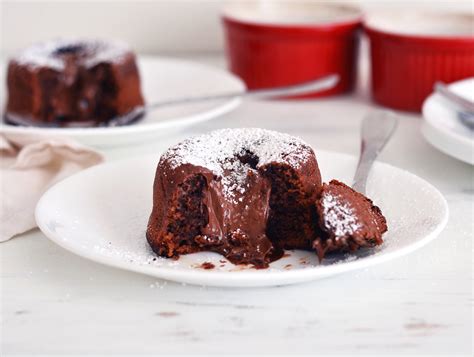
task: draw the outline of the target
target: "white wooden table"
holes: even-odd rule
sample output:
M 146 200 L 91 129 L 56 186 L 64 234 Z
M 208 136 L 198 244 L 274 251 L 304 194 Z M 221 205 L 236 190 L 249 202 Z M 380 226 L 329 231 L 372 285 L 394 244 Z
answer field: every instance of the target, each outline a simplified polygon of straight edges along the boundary
M 401 114 L 399 130 L 383 153 L 381 160 L 410 171 L 429 181 L 442 191 L 449 203 L 450 215 L 448 226 L 438 239 L 413 254 L 373 268 L 310 283 L 285 287 L 250 289 L 223 289 L 181 285 L 102 266 L 78 257 L 55 245 L 37 229 L 0 245 L 2 322 L 2 353 L 38 354 L 179 354 L 269 353 L 352 354 L 418 354 L 471 355 L 473 306 L 472 276 L 473 200 L 473 168 L 444 155 L 427 144 L 420 135 L 420 116 Z M 220 127 L 259 126 L 300 136 L 316 148 L 358 154 L 358 129 L 362 116 L 373 107 L 363 89 L 353 96 L 345 96 L 322 101 L 296 102 L 247 102 L 230 114 L 186 131 L 175 137 L 157 140 L 139 147 L 112 150 L 105 153 L 110 160 L 148 153 L 157 153 L 170 144 L 186 136 Z M 221 58 L 209 62 L 223 64 Z

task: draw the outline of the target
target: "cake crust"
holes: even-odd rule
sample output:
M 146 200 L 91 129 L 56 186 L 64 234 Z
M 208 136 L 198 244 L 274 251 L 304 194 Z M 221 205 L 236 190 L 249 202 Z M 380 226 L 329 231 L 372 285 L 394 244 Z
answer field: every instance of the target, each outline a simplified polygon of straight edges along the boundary
M 154 203 L 147 230 L 147 238 L 152 248 L 157 254 L 170 257 L 192 252 L 207 250 L 221 253 L 234 263 L 252 264 L 259 268 L 267 267 L 269 262 L 280 257 L 289 242 L 300 247 L 311 248 L 311 240 L 308 236 L 314 234 L 313 223 L 305 218 L 311 216 L 314 209 L 312 205 L 321 187 L 320 173 L 314 153 L 307 144 L 291 136 L 262 129 L 223 129 L 185 141 L 169 149 L 161 158 L 157 168 L 154 189 Z M 184 228 L 173 230 L 173 223 L 184 216 L 183 226 L 190 227 L 189 221 L 196 221 L 190 218 L 191 211 L 199 216 L 195 231 L 191 233 Z M 189 204 L 180 204 L 180 194 L 187 198 L 199 196 L 193 210 L 188 210 Z M 202 183 L 197 193 L 192 194 L 186 183 L 198 180 Z M 284 209 L 292 209 L 294 214 L 283 215 Z M 283 192 L 290 193 L 287 199 L 282 199 Z M 194 182 L 191 187 L 199 187 Z M 295 224 L 294 219 L 301 220 Z

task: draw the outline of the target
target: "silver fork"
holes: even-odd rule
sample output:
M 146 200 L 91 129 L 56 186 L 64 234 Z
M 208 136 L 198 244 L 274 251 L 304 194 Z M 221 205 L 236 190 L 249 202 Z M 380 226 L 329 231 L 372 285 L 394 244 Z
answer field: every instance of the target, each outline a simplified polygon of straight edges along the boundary
M 361 146 L 359 159 L 352 187 L 355 190 L 363 194 L 366 194 L 366 185 L 369 173 L 376 159 L 394 133 L 398 123 L 396 116 L 390 111 L 377 110 L 369 113 L 363 120 L 361 127 Z
M 134 123 L 140 120 L 146 113 L 168 106 L 174 106 L 236 98 L 249 99 L 267 99 L 317 93 L 332 88 L 338 84 L 340 79 L 338 74 L 331 74 L 312 80 L 291 85 L 277 87 L 222 93 L 207 95 L 184 97 L 154 102 L 135 109 L 128 114 L 110 119 L 106 123 L 82 122 L 76 122 L 68 126 L 76 127 L 113 126 L 120 126 Z M 9 115 L 5 115 L 5 121 L 12 124 L 27 126 L 57 127 L 58 123 L 39 125 L 21 117 Z
M 133 113 L 110 120 L 114 122 L 113 126 L 120 125 L 131 122 L 130 117 L 141 118 L 147 113 L 163 107 L 169 106 L 182 105 L 235 98 L 250 99 L 269 99 L 289 96 L 293 96 L 319 92 L 330 89 L 337 85 L 340 79 L 338 74 L 329 74 L 329 75 L 308 81 L 290 85 L 270 88 L 266 88 L 224 93 L 191 97 L 186 97 L 154 102 L 136 109 Z

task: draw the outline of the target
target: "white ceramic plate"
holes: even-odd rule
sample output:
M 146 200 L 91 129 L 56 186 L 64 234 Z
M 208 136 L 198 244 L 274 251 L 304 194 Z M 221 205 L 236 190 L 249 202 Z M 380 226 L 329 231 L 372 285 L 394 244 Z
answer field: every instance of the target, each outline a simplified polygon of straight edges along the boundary
M 240 99 L 233 99 L 229 100 L 164 107 L 148 114 L 138 123 L 127 126 L 104 128 L 46 128 L 22 127 L 4 124 L 0 125 L 0 132 L 20 134 L 30 134 L 50 136 L 55 135 L 66 135 L 79 140 L 86 144 L 100 147 L 124 145 L 148 140 L 169 134 L 184 127 L 214 118 L 232 110 L 240 103 Z M 193 96 L 234 91 L 245 91 L 245 85 L 240 79 L 228 72 L 220 69 L 206 66 L 188 61 L 169 58 L 151 57 L 140 57 L 138 62 L 142 83 L 142 88 L 145 99 L 148 103 L 175 98 Z M 5 64 L 0 67 L 0 83 L 5 84 Z M 0 107 L 3 112 L 6 90 L 1 90 L 0 95 Z
M 384 237 L 385 243 L 375 249 L 329 258 L 319 264 L 314 253 L 303 251 L 291 251 L 288 256 L 271 264 L 269 269 L 258 270 L 245 266 L 235 266 L 216 253 L 197 253 L 183 256 L 178 260 L 156 257 L 146 242 L 145 231 L 152 204 L 152 185 L 158 156 L 104 164 L 88 169 L 61 182 L 49 190 L 41 199 L 36 209 L 36 219 L 39 227 L 51 240 L 75 254 L 100 263 L 161 278 L 187 283 L 214 286 L 232 286 L 241 287 L 283 285 L 313 280 L 374 265 L 406 254 L 419 248 L 437 236 L 446 224 L 448 215 L 447 203 L 441 194 L 430 184 L 414 175 L 386 164 L 376 163 L 368 183 L 368 194 L 381 208 L 388 220 L 389 231 Z M 319 151 L 318 159 L 324 180 L 335 178 L 350 183 L 356 165 L 356 158 L 341 154 Z M 210 262 L 216 265 L 215 269 L 205 270 L 200 265 L 205 262 Z
M 424 101 L 423 110 L 424 122 L 422 128 L 422 132 L 428 142 L 441 151 L 453 157 L 470 164 L 474 166 L 474 132 L 460 123 L 456 115 L 456 112 L 446 103 L 446 99 L 442 98 L 439 94 L 432 94 Z M 458 94 L 474 102 L 474 77 L 450 84 L 448 87 Z

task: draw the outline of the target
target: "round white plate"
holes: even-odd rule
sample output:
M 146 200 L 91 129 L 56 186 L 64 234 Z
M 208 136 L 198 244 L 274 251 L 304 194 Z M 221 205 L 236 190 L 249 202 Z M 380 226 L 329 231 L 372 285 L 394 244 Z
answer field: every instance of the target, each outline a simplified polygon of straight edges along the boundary
M 384 243 L 379 247 L 354 253 L 328 258 L 319 264 L 314 252 L 304 251 L 290 251 L 289 255 L 271 264 L 270 268 L 259 270 L 246 266 L 235 266 L 218 254 L 205 252 L 181 256 L 178 260 L 157 257 L 146 242 L 145 233 L 152 204 L 152 187 L 158 156 L 113 162 L 90 168 L 59 183 L 46 192 L 36 207 L 36 220 L 40 228 L 50 239 L 64 248 L 80 256 L 104 264 L 161 278 L 180 282 L 213 286 L 229 286 L 242 287 L 283 285 L 313 280 L 374 265 L 406 254 L 419 248 L 437 236 L 446 224 L 448 215 L 447 203 L 441 194 L 430 184 L 414 175 L 386 164 L 376 163 L 368 183 L 368 194 L 381 208 L 388 220 L 389 231 L 384 235 Z M 329 152 L 319 151 L 318 158 L 324 180 L 335 178 L 350 183 L 356 164 L 356 158 L 346 155 Z M 216 268 L 208 270 L 201 268 L 203 262 L 212 262 Z
M 66 135 L 81 141 L 86 144 L 101 147 L 123 145 L 150 140 L 161 136 L 165 136 L 184 127 L 214 118 L 232 110 L 240 103 L 240 99 L 233 99 L 195 104 L 190 104 L 164 107 L 151 112 L 140 121 L 135 124 L 126 126 L 105 128 L 54 128 L 22 127 L 5 124 L 0 125 L 0 132 L 20 134 L 30 134 L 50 136 L 57 135 Z M 169 99 L 235 91 L 239 92 L 245 90 L 245 85 L 239 78 L 224 70 L 178 59 L 155 57 L 140 57 L 138 61 L 142 85 L 143 95 L 148 103 Z M 0 95 L 0 105 L 2 112 L 4 108 L 6 90 L 1 90 Z M 0 70 L 0 83 L 5 84 L 5 65 L 1 65 Z
M 453 157 L 470 164 L 474 166 L 474 132 L 462 124 L 457 117 L 454 109 L 438 94 L 434 93 L 425 100 L 422 111 L 424 118 L 422 129 L 422 133 L 428 142 L 441 151 Z M 450 84 L 449 88 L 458 94 L 474 102 L 474 78 L 470 78 Z

